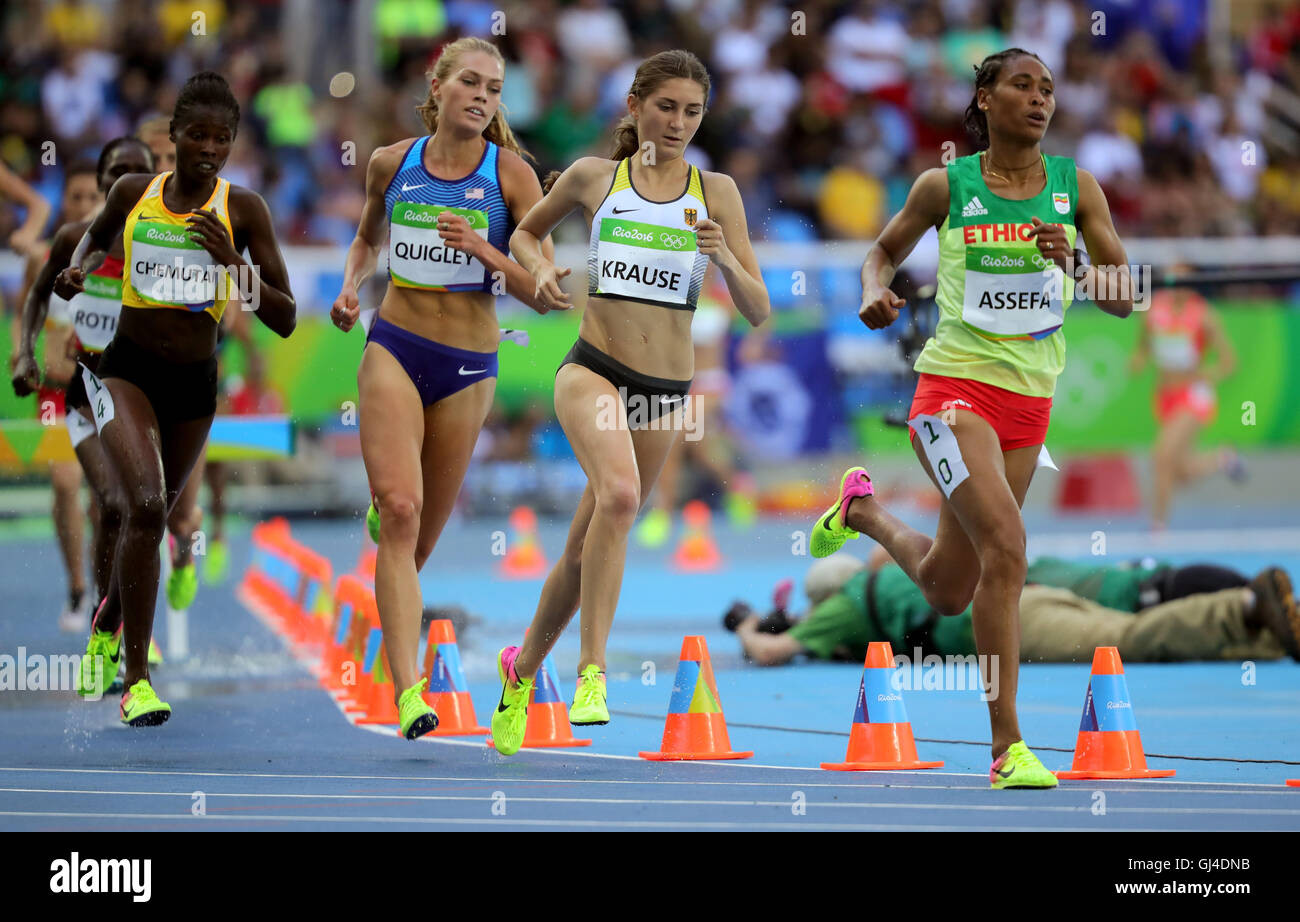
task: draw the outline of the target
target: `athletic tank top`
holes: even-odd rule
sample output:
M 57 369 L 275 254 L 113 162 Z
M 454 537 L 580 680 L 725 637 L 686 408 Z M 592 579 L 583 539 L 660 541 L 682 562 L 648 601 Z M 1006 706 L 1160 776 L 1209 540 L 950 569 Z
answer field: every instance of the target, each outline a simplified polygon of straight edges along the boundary
M 609 298 L 654 304 L 673 309 L 695 310 L 709 258 L 697 250 L 694 229 L 698 221 L 709 217 L 699 170 L 692 164 L 684 191 L 676 200 L 660 203 L 641 198 L 633 186 L 630 171 L 630 158 L 618 163 L 610 188 L 592 219 L 588 256 L 588 297 Z
M 913 367 L 919 372 L 976 380 L 1028 396 L 1051 397 L 1066 357 L 1062 322 L 1073 297 L 1074 283 L 1054 264 L 1041 256 L 1031 236 L 1032 218 L 1063 225 L 1071 249 L 1076 241 L 1077 173 L 1072 159 L 1043 156 L 1047 179 L 1043 192 L 1027 201 L 1011 201 L 992 194 L 984 182 L 978 154 L 955 159 L 947 168 L 950 194 L 949 214 L 939 229 L 940 254 L 936 300 L 940 313 L 934 336 L 929 339 Z
M 1174 307 L 1174 292 L 1162 291 L 1153 296 L 1147 318 L 1148 328 L 1151 334 L 1153 356 L 1157 367 L 1163 371 L 1193 371 L 1200 366 L 1206 347 L 1206 323 L 1208 304 L 1197 294 L 1186 294 L 1180 310 Z
M 109 255 L 100 266 L 86 277 L 83 291 L 74 296 L 70 302 L 66 302 L 69 318 L 82 349 L 87 352 L 98 353 L 105 349 L 114 336 L 123 301 L 123 260 Z M 58 296 L 51 295 L 51 303 Z
M 163 202 L 163 188 L 173 172 L 169 171 L 155 176 L 128 215 L 123 229 L 124 267 L 122 282 L 122 305 L 138 308 L 172 308 L 207 313 L 219 323 L 234 286 L 225 268 L 216 264 L 206 249 L 188 237 L 186 220 L 193 212 L 181 214 L 170 211 Z M 229 181 L 218 177 L 212 195 L 202 207 L 215 213 L 233 238 L 234 234 L 229 215 Z
M 468 175 L 458 180 L 443 180 L 432 176 L 424 166 L 424 154 L 430 137 L 413 141 L 385 193 L 385 209 L 389 219 L 389 278 L 398 287 L 435 291 L 493 291 L 493 281 L 484 265 L 461 251 L 445 246 L 437 230 L 437 214 L 447 211 L 463 216 L 476 232 L 502 253 L 508 253 L 508 243 L 514 225 L 499 182 L 499 147 L 487 140 L 479 165 Z

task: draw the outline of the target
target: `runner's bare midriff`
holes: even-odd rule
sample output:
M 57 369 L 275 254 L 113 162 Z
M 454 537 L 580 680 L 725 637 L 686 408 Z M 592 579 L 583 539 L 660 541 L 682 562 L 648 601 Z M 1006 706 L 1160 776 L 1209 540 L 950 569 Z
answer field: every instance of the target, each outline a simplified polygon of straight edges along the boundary
M 692 312 L 630 301 L 597 297 L 589 297 L 580 328 L 580 338 L 622 364 L 643 375 L 679 381 L 692 379 L 694 371 L 694 355 L 691 331 Z
M 453 348 L 485 353 L 498 351 L 499 329 L 495 309 L 495 296 L 489 292 L 469 291 L 432 293 L 404 288 L 390 284 L 380 307 L 380 315 L 383 319 L 415 334 Z

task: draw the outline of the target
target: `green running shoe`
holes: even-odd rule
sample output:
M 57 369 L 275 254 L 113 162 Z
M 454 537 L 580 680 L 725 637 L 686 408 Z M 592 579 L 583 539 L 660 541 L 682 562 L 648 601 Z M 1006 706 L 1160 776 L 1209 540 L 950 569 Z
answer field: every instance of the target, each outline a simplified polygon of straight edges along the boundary
M 150 666 L 158 666 L 163 664 L 164 660 L 162 652 L 155 639 L 151 636 L 147 657 L 147 661 Z
M 369 536 L 374 543 L 378 546 L 380 539 L 380 521 L 379 512 L 372 492 L 372 502 L 368 509 L 366 517 L 366 524 Z
M 990 780 L 992 789 L 1046 789 L 1058 787 L 1058 779 L 1043 766 L 1039 759 L 1031 752 L 1022 739 L 1014 743 L 994 762 L 990 770 Z
M 401 733 L 409 741 L 438 729 L 439 721 L 435 711 L 422 697 L 424 690 L 427 686 L 427 679 L 421 678 L 419 682 L 403 691 L 399 699 L 399 716 Z
M 502 649 L 498 654 L 497 665 L 503 688 L 499 706 L 492 714 L 491 723 L 492 743 L 499 753 L 506 756 L 514 755 L 521 747 L 526 733 L 527 715 L 530 696 L 534 686 L 534 680 L 520 678 L 514 671 L 514 663 L 519 651 L 519 647 L 511 646 Z M 513 672 L 517 684 L 512 690 L 508 678 Z
M 652 508 L 646 512 L 637 528 L 637 540 L 643 546 L 649 548 L 656 548 L 664 545 L 670 537 L 672 528 L 672 518 L 669 512 L 661 508 Z
M 136 682 L 122 698 L 120 706 L 120 718 L 122 723 L 134 727 L 157 726 L 167 721 L 171 714 L 171 706 L 158 698 L 147 679 L 143 679 Z
M 211 585 L 223 584 L 227 577 L 229 568 L 229 548 L 225 541 L 213 541 L 208 550 L 204 565 L 203 581 Z
M 166 589 L 168 603 L 173 610 L 178 611 L 187 610 L 193 602 L 197 592 L 198 584 L 198 577 L 196 568 L 192 561 L 183 566 L 173 569 L 168 578 Z
M 607 692 L 605 674 L 594 664 L 589 664 L 579 675 L 573 703 L 569 711 L 570 724 L 582 726 L 608 724 L 610 719 L 606 704 Z
M 842 511 L 850 498 L 873 495 L 873 486 L 865 468 L 855 466 L 844 473 L 838 499 L 814 525 L 810 537 L 810 550 L 813 557 L 822 558 L 838 551 L 848 539 L 857 539 L 860 535 L 845 523 Z
M 725 506 L 730 523 L 738 527 L 747 528 L 753 525 L 757 518 L 758 507 L 753 495 L 746 492 L 734 491 L 727 494 L 725 501 Z
M 79 695 L 96 700 L 102 697 L 117 676 L 120 660 L 122 634 L 120 629 L 115 633 L 105 632 L 92 629 L 78 674 L 77 689 Z

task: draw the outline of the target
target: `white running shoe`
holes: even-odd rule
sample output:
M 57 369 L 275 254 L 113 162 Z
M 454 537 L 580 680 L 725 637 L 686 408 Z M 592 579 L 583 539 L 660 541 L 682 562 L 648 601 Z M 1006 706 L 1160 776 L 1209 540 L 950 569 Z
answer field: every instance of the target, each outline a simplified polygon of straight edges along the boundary
M 88 592 L 82 596 L 80 604 L 74 608 L 69 605 L 60 615 L 58 621 L 59 630 L 63 632 L 83 634 L 89 631 L 91 602 L 90 596 Z

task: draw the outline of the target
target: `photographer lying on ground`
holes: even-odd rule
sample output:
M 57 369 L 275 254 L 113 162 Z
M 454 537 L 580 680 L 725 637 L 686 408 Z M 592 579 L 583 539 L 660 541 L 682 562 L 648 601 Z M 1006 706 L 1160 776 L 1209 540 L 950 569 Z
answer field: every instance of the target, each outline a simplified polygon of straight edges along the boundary
M 1300 658 L 1300 617 L 1289 577 L 1280 567 L 1266 568 L 1253 579 L 1215 565 L 1174 566 L 1149 560 L 1118 566 L 1101 566 L 1042 557 L 1030 562 L 1020 602 L 1022 662 L 1089 662 L 1096 646 L 1116 646 L 1125 662 L 1164 662 L 1194 660 Z M 956 617 L 943 618 L 927 605 L 922 594 L 882 549 L 876 549 L 868 565 L 843 552 L 812 564 L 805 577 L 805 590 L 814 607 L 804 618 L 792 619 L 784 611 L 793 583 L 787 580 L 777 587 L 774 610 L 761 620 L 746 603 L 736 602 L 724 617 L 724 626 L 737 633 L 747 658 L 763 666 L 783 665 L 801 653 L 817 659 L 861 661 L 870 642 L 888 640 L 897 654 L 919 646 L 929 655 L 974 655 L 970 608 Z

